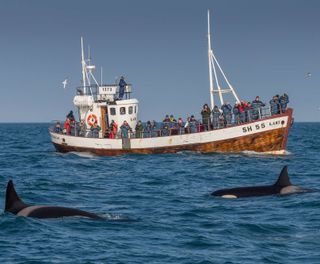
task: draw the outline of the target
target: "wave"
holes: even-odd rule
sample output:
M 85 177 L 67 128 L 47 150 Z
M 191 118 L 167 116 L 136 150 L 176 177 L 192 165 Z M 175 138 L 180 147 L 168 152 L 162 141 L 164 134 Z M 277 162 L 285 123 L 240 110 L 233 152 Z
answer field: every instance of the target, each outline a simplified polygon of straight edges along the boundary
M 248 156 L 268 156 L 266 157 L 275 156 L 289 156 L 293 155 L 292 153 L 286 150 L 277 152 L 264 152 L 248 151 L 242 151 L 241 153 Z
M 106 213 L 101 215 L 103 217 L 108 221 L 125 222 L 134 222 L 138 220 L 131 218 L 130 217 L 117 214 L 112 214 Z
M 98 156 L 90 152 L 78 152 L 75 151 L 71 152 L 65 154 L 67 155 L 69 154 L 74 155 L 84 158 L 88 158 L 92 159 L 93 158 L 97 158 Z

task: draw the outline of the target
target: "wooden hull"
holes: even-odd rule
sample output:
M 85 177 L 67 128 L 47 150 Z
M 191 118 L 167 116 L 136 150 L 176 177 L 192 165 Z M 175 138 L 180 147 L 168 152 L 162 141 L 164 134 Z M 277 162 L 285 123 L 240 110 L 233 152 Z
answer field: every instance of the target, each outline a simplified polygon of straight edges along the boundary
M 292 121 L 292 109 L 288 109 L 286 113 L 274 116 L 261 120 L 227 128 L 204 132 L 182 135 L 154 138 L 133 139 L 127 140 L 126 144 L 120 139 L 93 139 L 68 136 L 59 134 L 51 133 L 53 143 L 57 151 L 62 152 L 88 152 L 102 156 L 110 156 L 128 154 L 148 154 L 175 153 L 183 151 L 193 151 L 203 153 L 223 152 L 226 153 L 237 153 L 245 151 L 250 151 L 274 154 L 281 154 L 285 151 L 289 131 Z

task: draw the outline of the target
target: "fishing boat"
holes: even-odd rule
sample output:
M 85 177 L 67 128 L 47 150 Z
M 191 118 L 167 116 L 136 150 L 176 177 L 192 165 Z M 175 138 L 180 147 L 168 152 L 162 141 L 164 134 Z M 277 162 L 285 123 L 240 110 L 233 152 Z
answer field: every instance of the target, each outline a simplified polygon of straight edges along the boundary
M 164 128 L 163 124 L 153 127 L 152 131 L 146 128 L 139 132 L 135 130 L 138 121 L 139 101 L 132 97 L 132 84 L 125 84 L 122 91 L 117 82 L 113 84 L 98 83 L 93 73 L 95 68 L 90 59 L 85 59 L 83 39 L 81 37 L 81 51 L 82 81 L 81 86 L 76 88 L 76 94 L 73 100 L 74 105 L 78 112 L 79 116 L 71 121 L 69 129 L 61 129 L 59 124 L 49 128 L 49 131 L 53 145 L 58 152 L 87 152 L 103 156 L 110 156 L 128 154 L 146 154 L 175 153 L 185 151 L 191 151 L 203 153 L 212 153 L 216 152 L 229 153 L 236 153 L 248 151 L 270 154 L 284 154 L 292 121 L 293 108 L 280 109 L 277 113 L 272 112 L 270 107 L 258 108 L 258 115 L 253 116 L 250 111 L 245 112 L 245 120 L 238 120 L 235 115 L 230 116 L 230 122 L 223 121 L 223 114 L 221 114 L 222 121 L 215 125 L 211 116 L 206 128 L 203 124 L 203 120 L 196 121 L 195 129 L 190 129 L 190 124 L 177 124 L 175 120 Z M 211 47 L 210 22 L 210 14 L 208 10 L 208 49 L 209 85 L 211 109 L 216 105 L 215 98 L 219 98 L 220 106 L 225 103 L 224 97 L 228 94 L 234 98 L 237 103 L 241 102 L 237 94 L 224 73 Z M 120 127 L 126 121 L 130 130 L 124 134 Z M 217 76 L 222 76 L 222 81 L 226 84 L 226 88 L 221 86 Z

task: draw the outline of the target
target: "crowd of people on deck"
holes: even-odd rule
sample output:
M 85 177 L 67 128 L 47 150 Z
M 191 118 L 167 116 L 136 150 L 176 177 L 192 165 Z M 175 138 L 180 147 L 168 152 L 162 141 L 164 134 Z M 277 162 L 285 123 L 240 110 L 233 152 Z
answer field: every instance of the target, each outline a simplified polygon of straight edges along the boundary
M 231 126 L 257 120 L 264 117 L 267 114 L 262 110 L 266 105 L 261 101 L 259 96 L 256 96 L 255 100 L 251 102 L 240 101 L 240 103 L 236 103 L 233 107 L 227 102 L 223 104 L 220 109 L 217 105 L 211 110 L 208 104 L 204 104 L 200 114 L 202 118 L 201 122 L 195 119 L 194 115 L 189 116 L 185 123 L 181 117 L 177 119 L 172 115 L 166 115 L 162 122 L 158 124 L 153 120 L 143 123 L 139 120 L 135 127 L 135 137 L 138 138 L 165 136 L 199 132 Z M 288 96 L 285 92 L 282 96 L 276 95 L 270 100 L 270 112 L 268 114 L 274 115 L 282 113 L 286 111 L 289 100 Z M 62 133 L 70 135 L 75 126 L 76 122 L 72 111 L 70 111 L 66 117 L 63 129 L 62 128 L 60 122 L 57 122 L 54 128 L 54 132 L 58 133 Z M 104 137 L 112 139 L 117 138 L 118 134 L 118 125 L 113 119 L 110 124 L 106 129 Z M 127 121 L 124 121 L 119 128 L 120 128 L 121 138 L 128 138 L 133 131 Z M 101 129 L 96 120 L 90 127 L 91 137 L 99 137 Z M 85 136 L 87 131 L 86 130 L 85 122 L 81 121 L 78 127 L 78 135 Z
M 210 127 L 214 129 L 234 125 L 257 120 L 269 114 L 264 111 L 265 103 L 261 101 L 259 96 L 256 96 L 255 100 L 251 102 L 240 101 L 240 103 L 236 103 L 233 107 L 228 103 L 224 103 L 220 109 L 218 106 L 214 106 L 212 112 L 206 103 L 201 112 L 202 120 L 205 130 L 210 130 Z M 276 95 L 270 100 L 270 114 L 273 115 L 283 113 L 286 111 L 289 100 L 288 95 L 284 93 L 282 96 Z

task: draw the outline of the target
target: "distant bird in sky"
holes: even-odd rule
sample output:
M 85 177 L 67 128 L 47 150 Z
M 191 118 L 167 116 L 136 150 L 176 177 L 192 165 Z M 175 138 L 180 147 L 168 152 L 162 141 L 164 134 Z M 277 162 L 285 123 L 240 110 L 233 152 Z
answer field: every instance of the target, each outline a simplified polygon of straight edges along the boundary
M 310 78 L 312 74 L 310 73 L 312 72 L 307 72 L 306 76 L 304 77 L 309 78 Z
M 64 90 L 65 89 L 68 83 L 68 78 L 66 78 L 62 83 L 63 85 Z

